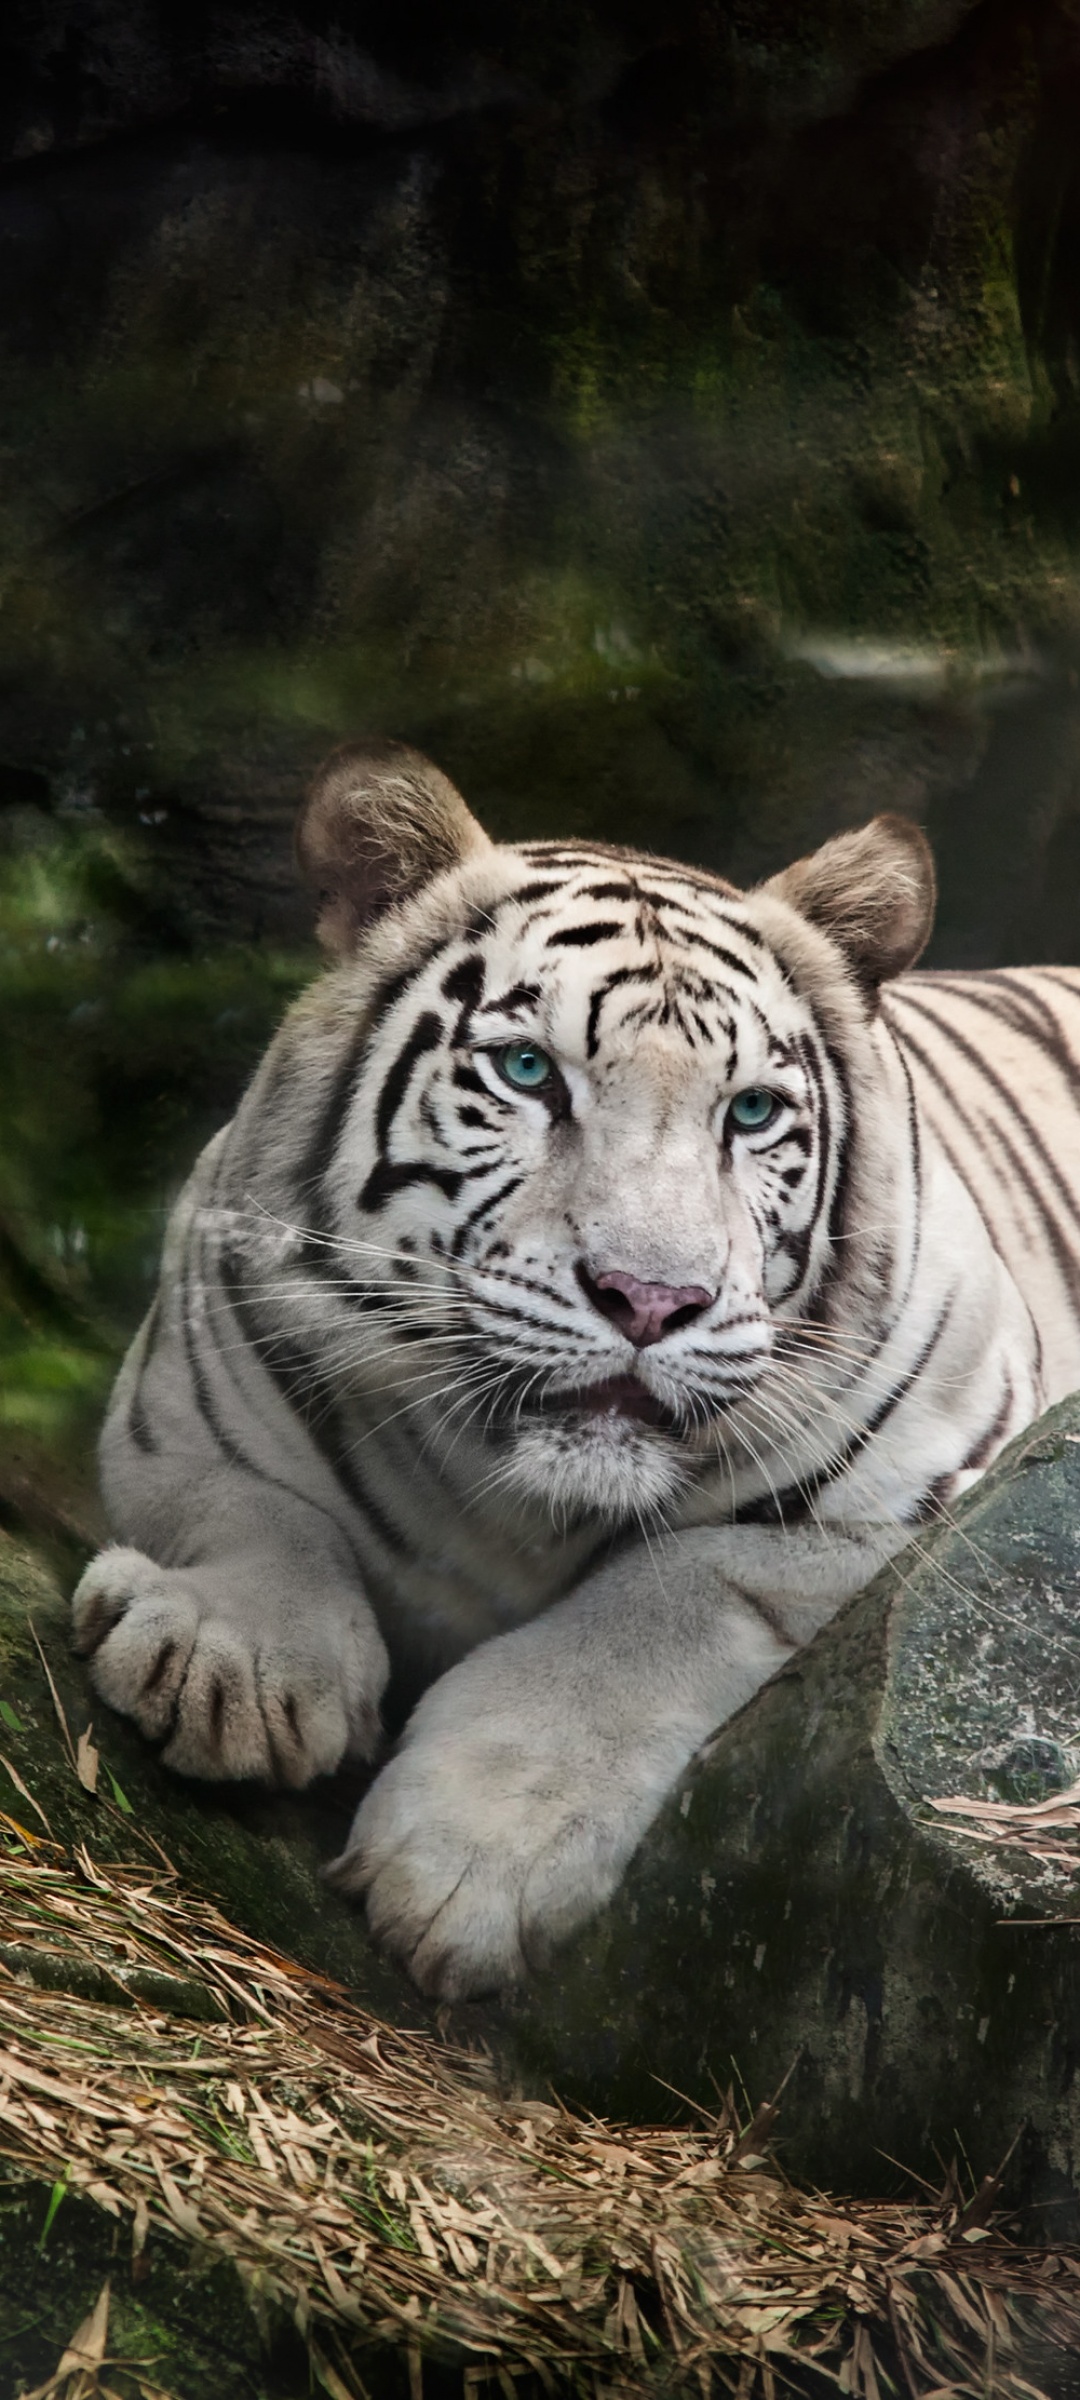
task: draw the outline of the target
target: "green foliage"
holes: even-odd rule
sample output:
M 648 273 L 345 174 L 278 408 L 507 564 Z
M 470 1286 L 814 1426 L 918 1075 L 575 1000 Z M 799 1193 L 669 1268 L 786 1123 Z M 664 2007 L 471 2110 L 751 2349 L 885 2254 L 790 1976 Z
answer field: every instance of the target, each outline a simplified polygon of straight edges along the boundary
M 200 1145 L 229 1112 L 282 1010 L 304 981 L 307 961 L 236 944 L 206 957 L 175 946 L 162 952 L 155 915 L 121 840 L 100 827 L 61 826 L 0 857 L 0 1336 L 4 1368 L 0 1397 L 0 1429 L 62 1459 L 88 1445 L 120 1350 L 152 1287 L 166 1207 Z

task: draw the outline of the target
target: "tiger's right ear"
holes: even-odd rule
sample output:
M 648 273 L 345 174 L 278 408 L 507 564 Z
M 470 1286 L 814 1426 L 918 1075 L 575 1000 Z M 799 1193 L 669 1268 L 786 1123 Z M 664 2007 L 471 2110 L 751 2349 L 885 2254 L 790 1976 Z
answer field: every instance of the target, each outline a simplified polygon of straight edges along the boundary
M 844 955 L 868 999 L 873 1000 L 881 983 L 911 967 L 929 941 L 937 893 L 933 857 L 927 838 L 917 826 L 897 814 L 881 814 L 859 829 L 836 835 L 815 852 L 799 860 L 758 889 L 780 898 L 829 937 Z
M 295 841 L 300 874 L 319 892 L 318 940 L 331 957 L 347 957 L 368 924 L 386 909 L 410 896 L 439 872 L 492 845 L 450 780 L 418 751 L 395 741 L 370 742 L 347 746 L 331 754 L 317 774 L 299 813 Z

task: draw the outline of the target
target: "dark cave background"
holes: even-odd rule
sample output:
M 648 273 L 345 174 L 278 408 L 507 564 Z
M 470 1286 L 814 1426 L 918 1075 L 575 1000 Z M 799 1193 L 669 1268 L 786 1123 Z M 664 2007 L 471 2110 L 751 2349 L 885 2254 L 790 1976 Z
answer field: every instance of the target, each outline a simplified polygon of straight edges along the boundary
M 1080 961 L 1080 17 L 1075 1 L 609 0 L 607 5 L 166 5 L 166 0 L 10 0 L 0 28 L 0 1463 L 6 1520 L 77 1539 L 92 1530 L 92 1431 L 120 1343 L 146 1301 L 166 1202 L 200 1141 L 228 1112 L 281 1007 L 312 970 L 308 915 L 292 873 L 289 823 L 306 775 L 335 740 L 385 731 L 427 747 L 497 833 L 588 831 L 655 846 L 751 881 L 834 829 L 887 806 L 927 824 L 942 867 L 937 962 Z

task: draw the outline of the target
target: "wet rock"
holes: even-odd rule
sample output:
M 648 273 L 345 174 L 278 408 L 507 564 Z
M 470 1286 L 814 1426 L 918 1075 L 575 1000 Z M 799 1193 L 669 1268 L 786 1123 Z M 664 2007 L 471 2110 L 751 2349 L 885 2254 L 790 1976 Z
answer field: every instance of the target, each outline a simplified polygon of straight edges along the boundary
M 642 2115 L 676 2105 L 672 2090 L 704 2108 L 732 2077 L 760 2104 L 783 2082 L 779 2152 L 796 2176 L 873 2190 L 888 2187 L 898 2162 L 933 2181 L 955 2152 L 983 2176 L 1018 2138 L 1008 2188 L 1074 2228 L 1080 2215 L 1080 1798 L 1076 1789 L 1080 1699 L 1080 1400 L 1071 1400 L 1022 1437 L 957 1512 L 955 1524 L 928 1534 L 720 1734 L 690 1771 L 646 1841 L 610 1911 L 513 2010 L 514 2039 L 527 2070 L 597 2108 Z M 1073 1796 L 1057 1828 L 1028 1811 L 1072 1786 Z M 971 1817 L 932 1806 L 958 1797 L 978 1804 Z

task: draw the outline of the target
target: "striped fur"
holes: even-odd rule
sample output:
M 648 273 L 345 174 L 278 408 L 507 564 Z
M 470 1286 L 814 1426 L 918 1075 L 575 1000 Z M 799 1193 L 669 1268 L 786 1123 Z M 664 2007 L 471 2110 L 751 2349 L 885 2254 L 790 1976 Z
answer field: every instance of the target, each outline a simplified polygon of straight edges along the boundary
M 430 869 L 423 869 L 423 763 L 409 759 L 409 879 L 393 886 L 393 781 L 382 755 L 378 820 L 361 764 L 333 770 L 356 787 L 345 841 L 334 791 L 309 840 L 343 957 L 289 1015 L 235 1118 L 200 1159 L 170 1228 L 158 1300 L 122 1371 L 103 1440 L 105 1490 L 119 1544 L 93 1564 L 75 1597 L 76 1631 L 103 1696 L 135 1718 L 181 1772 L 303 1782 L 349 1758 L 373 1758 L 388 1675 L 391 1715 L 425 1692 L 361 1809 L 336 1875 L 426 1988 L 451 1993 L 509 1981 L 605 1899 L 685 1759 L 920 1523 L 955 1499 L 1043 1406 L 1080 1383 L 1080 974 L 1055 969 L 883 979 L 916 953 L 929 926 L 929 872 L 910 830 L 880 821 L 749 895 L 669 862 L 586 844 L 490 845 L 445 784 Z M 608 1272 L 697 1295 L 647 1347 L 631 1342 L 598 1281 Z M 555 1070 L 542 1092 L 511 1089 L 498 1062 L 521 1041 L 541 1046 Z M 729 1104 L 748 1089 L 774 1094 L 780 1111 L 761 1132 L 737 1130 Z

